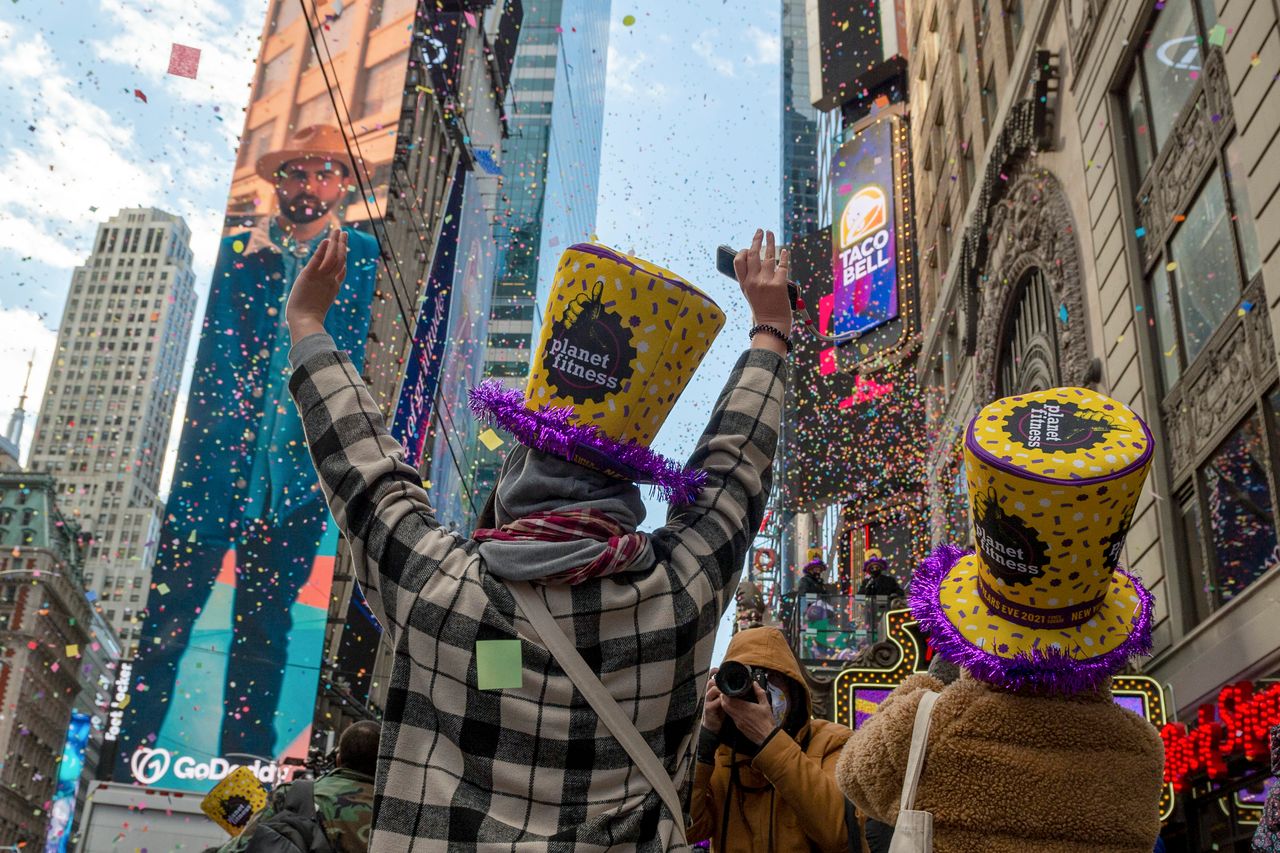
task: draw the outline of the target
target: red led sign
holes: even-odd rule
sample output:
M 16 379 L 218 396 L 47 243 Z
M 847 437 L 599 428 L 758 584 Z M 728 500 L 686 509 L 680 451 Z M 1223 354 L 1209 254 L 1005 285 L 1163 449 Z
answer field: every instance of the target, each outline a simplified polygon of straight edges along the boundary
M 1168 723 L 1160 730 L 1165 750 L 1165 779 L 1179 794 L 1189 790 L 1195 777 L 1205 772 L 1210 780 L 1222 780 L 1228 775 L 1227 760 L 1240 755 L 1253 762 L 1266 762 L 1268 754 L 1268 733 L 1271 726 L 1280 725 L 1280 682 L 1255 689 L 1251 682 L 1239 682 L 1227 686 L 1221 690 L 1216 704 L 1205 704 L 1198 709 L 1196 726 L 1190 729 L 1183 723 Z

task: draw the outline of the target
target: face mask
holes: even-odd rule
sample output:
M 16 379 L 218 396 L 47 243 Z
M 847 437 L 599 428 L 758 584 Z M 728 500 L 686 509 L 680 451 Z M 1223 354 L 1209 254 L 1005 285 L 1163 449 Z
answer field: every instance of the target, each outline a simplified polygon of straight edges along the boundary
M 771 684 L 767 687 L 767 691 L 774 719 L 776 724 L 781 725 L 786 718 L 789 707 L 788 697 L 786 691 Z

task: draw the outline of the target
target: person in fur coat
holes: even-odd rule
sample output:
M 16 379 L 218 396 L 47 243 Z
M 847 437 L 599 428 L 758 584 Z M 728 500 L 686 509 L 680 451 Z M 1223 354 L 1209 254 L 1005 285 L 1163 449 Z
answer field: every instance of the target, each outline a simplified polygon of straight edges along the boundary
M 914 809 L 932 813 L 934 853 L 1151 853 L 1158 836 L 1163 764 L 1162 742 L 1152 724 L 1113 702 L 1110 678 L 1134 656 L 1149 653 L 1152 598 L 1139 580 L 1116 566 L 1151 456 L 1151 434 L 1138 417 L 1123 405 L 1088 389 L 1063 388 L 998 401 L 983 409 L 970 425 L 964 446 L 977 553 L 943 544 L 916 570 L 909 599 L 912 611 L 938 656 L 960 667 L 960 677 L 948 685 L 929 673 L 908 677 L 849 739 L 837 765 L 836 782 L 862 813 L 888 824 L 897 822 L 918 708 L 927 694 L 936 692 Z

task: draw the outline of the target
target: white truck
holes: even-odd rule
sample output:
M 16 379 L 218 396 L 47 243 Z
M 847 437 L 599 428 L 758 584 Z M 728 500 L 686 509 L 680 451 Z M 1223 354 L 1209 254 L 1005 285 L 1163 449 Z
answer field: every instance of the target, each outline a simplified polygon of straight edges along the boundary
M 229 835 L 201 811 L 202 794 L 113 782 L 93 781 L 90 785 L 83 815 L 79 823 L 76 853 L 167 853 L 174 851 L 197 853 L 229 841 Z

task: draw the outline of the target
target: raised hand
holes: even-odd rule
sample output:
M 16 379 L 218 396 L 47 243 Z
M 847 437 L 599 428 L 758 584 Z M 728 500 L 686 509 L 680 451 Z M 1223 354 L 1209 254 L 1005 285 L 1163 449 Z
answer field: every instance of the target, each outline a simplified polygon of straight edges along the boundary
M 338 229 L 334 235 L 323 240 L 306 266 L 298 276 L 291 289 L 285 313 L 292 340 L 296 342 L 307 335 L 324 330 L 323 323 L 329 309 L 335 300 L 347 273 L 348 234 Z
M 780 254 L 776 252 L 775 236 L 772 231 L 765 231 L 758 229 L 750 248 L 739 251 L 734 260 L 735 274 L 753 315 L 753 324 L 770 324 L 788 335 L 792 328 L 792 315 L 787 285 L 789 273 L 789 250 L 783 249 Z M 761 252 L 762 239 L 764 243 L 763 258 Z

